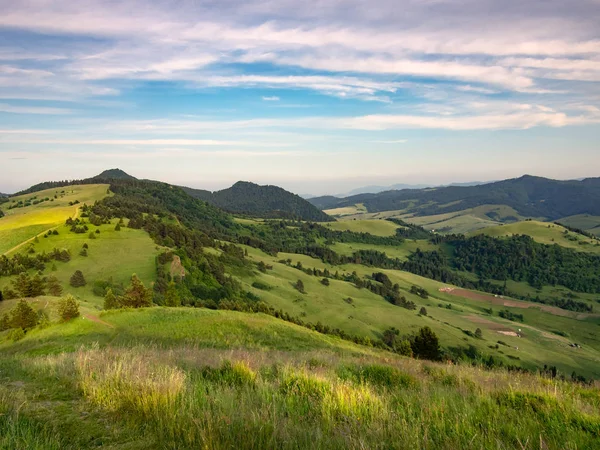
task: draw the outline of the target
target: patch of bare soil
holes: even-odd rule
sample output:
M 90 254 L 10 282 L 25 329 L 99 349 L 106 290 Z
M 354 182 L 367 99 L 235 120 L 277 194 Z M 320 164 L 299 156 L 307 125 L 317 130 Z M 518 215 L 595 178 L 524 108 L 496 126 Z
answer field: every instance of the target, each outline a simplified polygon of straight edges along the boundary
M 536 308 L 554 315 L 573 318 L 580 320 L 590 317 L 596 316 L 598 314 L 593 314 L 583 313 L 575 314 L 557 307 L 538 303 L 534 303 L 523 301 L 506 299 L 501 296 L 470 291 L 465 289 L 455 288 L 441 288 L 439 292 L 444 292 L 453 295 L 473 300 L 490 302 L 494 305 L 519 308 L 525 309 L 532 308 Z
M 102 324 L 111 328 L 115 328 L 114 327 L 113 325 L 109 323 L 104 321 L 98 317 L 94 315 L 90 314 L 87 314 L 83 317 L 97 323 Z
M 177 276 L 183 278 L 186 274 L 185 269 L 182 264 L 181 261 L 180 257 L 176 255 L 174 255 L 170 270 L 171 276 L 173 277 Z

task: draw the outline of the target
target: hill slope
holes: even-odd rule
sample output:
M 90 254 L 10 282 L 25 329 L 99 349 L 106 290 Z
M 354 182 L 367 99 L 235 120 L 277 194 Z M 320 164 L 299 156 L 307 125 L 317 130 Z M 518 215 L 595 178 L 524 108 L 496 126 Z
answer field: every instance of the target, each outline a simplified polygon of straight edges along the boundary
M 521 216 L 556 220 L 560 218 L 582 214 L 600 215 L 600 178 L 592 178 L 579 181 L 560 181 L 525 175 L 519 178 L 476 186 L 453 186 L 430 189 L 390 191 L 374 194 L 365 194 L 339 199 L 332 197 L 319 197 L 308 201 L 322 209 L 329 209 L 350 206 L 361 203 L 371 212 L 399 210 L 421 216 L 455 212 L 483 205 L 505 205 L 515 209 Z
M 121 311 L 78 319 L 31 332 L 20 342 L 0 344 L 0 366 L 3 375 L 0 390 L 0 448 L 83 449 L 105 447 L 137 449 L 186 448 L 296 449 L 301 448 L 379 448 L 383 445 L 400 449 L 420 448 L 427 441 L 427 448 L 518 448 L 518 442 L 539 441 L 542 448 L 560 449 L 568 442 L 573 448 L 594 448 L 600 426 L 598 389 L 516 372 L 484 372 L 477 368 L 418 361 L 352 344 L 261 315 L 182 308 L 151 308 L 135 311 Z
M 90 179 L 94 180 L 98 179 L 105 180 L 136 180 L 136 178 L 128 174 L 121 169 L 115 168 L 117 169 L 112 169 L 106 170 Z
M 323 222 L 333 220 L 328 215 L 322 212 L 306 200 L 279 187 L 270 185 L 262 186 L 253 183 L 240 181 L 236 183 L 232 187 L 220 191 L 212 192 L 187 188 L 182 188 L 191 195 L 219 207 L 229 212 L 245 214 L 267 218 L 292 218 L 296 219 Z

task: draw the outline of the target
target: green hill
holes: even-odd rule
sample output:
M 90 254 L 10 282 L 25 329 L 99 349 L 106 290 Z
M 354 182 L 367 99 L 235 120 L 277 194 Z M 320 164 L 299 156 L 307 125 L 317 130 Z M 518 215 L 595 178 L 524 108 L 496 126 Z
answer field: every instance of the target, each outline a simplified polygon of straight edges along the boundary
M 112 169 L 106 170 L 96 176 L 91 178 L 92 180 L 96 179 L 105 180 L 136 180 L 136 178 L 128 174 L 122 170 L 117 168 L 118 169 Z
M 253 183 L 240 181 L 229 188 L 211 193 L 207 191 L 188 188 L 182 188 L 191 195 L 233 213 L 237 213 L 266 218 L 288 218 L 321 222 L 333 220 L 328 215 L 320 211 L 305 199 L 276 186 L 261 186 Z
M 244 448 L 371 448 L 389 444 L 401 448 L 417 448 L 426 440 L 432 448 L 510 448 L 533 437 L 546 448 L 561 448 L 565 442 L 588 449 L 598 435 L 598 390 L 585 383 L 600 378 L 600 341 L 597 336 L 600 257 L 593 253 L 539 243 L 525 236 L 440 236 L 398 220 L 343 221 L 322 223 L 277 219 L 243 220 L 176 187 L 155 181 L 123 177 L 107 180 L 110 185 L 85 184 L 53 188 L 57 198 L 38 192 L 12 198 L 0 208 L 8 214 L 0 220 L 13 243 L 0 262 L 0 393 L 0 427 L 0 448 Z M 80 302 L 81 317 L 63 323 L 59 315 L 60 299 L 69 293 Z M 13 312 L 22 296 L 32 307 L 36 325 L 16 326 Z M 110 310 L 103 310 L 108 289 L 115 293 Z M 524 222 L 542 236 L 539 223 Z M 21 225 L 42 227 L 21 234 Z M 492 211 L 474 208 L 473 215 Z
M 19 342 L 0 344 L 0 365 L 3 383 L 0 387 L 0 448 L 86 449 L 101 446 L 111 448 L 376 448 L 387 442 L 397 449 L 419 448 L 426 439 L 429 448 L 483 448 L 512 447 L 535 438 L 544 448 L 559 449 L 567 442 L 578 448 L 593 448 L 598 437 L 599 393 L 595 388 L 529 375 L 418 361 L 348 343 L 267 316 L 225 311 L 196 310 L 187 308 L 153 308 L 136 311 L 120 311 L 80 318 L 30 333 Z
M 600 253 L 600 239 L 589 237 L 576 232 L 571 231 L 564 227 L 557 224 L 535 221 L 524 221 L 515 223 L 490 227 L 471 233 L 474 235 L 483 234 L 494 237 L 507 237 L 517 235 L 526 235 L 530 236 L 537 242 L 549 245 L 557 244 L 563 247 L 572 248 L 579 251 Z

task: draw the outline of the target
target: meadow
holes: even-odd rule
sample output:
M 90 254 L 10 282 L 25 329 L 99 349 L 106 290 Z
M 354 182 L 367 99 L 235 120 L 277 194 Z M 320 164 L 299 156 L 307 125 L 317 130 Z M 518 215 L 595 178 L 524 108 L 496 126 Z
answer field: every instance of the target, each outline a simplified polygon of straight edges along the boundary
M 489 449 L 507 448 L 595 449 L 600 431 L 600 392 L 597 387 L 585 386 L 536 375 L 416 360 L 338 340 L 267 316 L 224 311 L 156 307 L 136 311 L 124 310 L 100 314 L 103 324 L 79 318 L 67 323 L 56 323 L 42 330 L 34 330 L 18 343 L 0 343 L 0 407 L 0 448 L 56 449 L 117 448 L 139 449 L 228 448 L 357 448 L 429 449 L 440 448 Z M 79 347 L 64 346 L 77 335 Z
M 600 238 L 590 238 L 581 234 L 567 230 L 565 227 L 552 223 L 529 220 L 520 222 L 491 227 L 471 233 L 471 235 L 483 234 L 493 237 L 509 237 L 515 235 L 526 235 L 530 236 L 537 242 L 548 245 L 552 245 L 557 244 L 561 246 L 591 253 L 600 253 Z
M 109 186 L 105 184 L 91 185 L 71 186 L 64 188 L 49 189 L 31 194 L 11 197 L 11 201 L 0 206 L 5 215 L 0 221 L 0 254 L 5 254 L 15 250 L 17 246 L 26 242 L 65 222 L 69 217 L 76 218 L 80 206 L 85 203 L 90 204 L 107 196 Z M 20 202 L 25 205 L 28 201 L 31 205 L 9 209 Z M 31 202 L 47 199 L 49 200 L 36 204 Z M 79 203 L 73 205 L 74 201 Z

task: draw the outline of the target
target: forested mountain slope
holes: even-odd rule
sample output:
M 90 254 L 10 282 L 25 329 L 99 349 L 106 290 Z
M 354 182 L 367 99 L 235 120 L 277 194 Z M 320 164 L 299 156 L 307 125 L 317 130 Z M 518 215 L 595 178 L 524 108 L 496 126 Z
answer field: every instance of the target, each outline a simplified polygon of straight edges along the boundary
M 522 216 L 544 218 L 551 220 L 582 214 L 600 215 L 600 178 L 591 178 L 580 181 L 560 181 L 526 175 L 522 177 L 478 186 L 452 186 L 432 189 L 389 191 L 376 194 L 365 194 L 339 199 L 332 197 L 320 197 L 309 199 L 311 203 L 322 209 L 337 208 L 362 203 L 369 212 L 396 210 L 404 210 L 420 216 L 459 211 L 483 205 L 506 205 L 513 208 Z
M 239 181 L 229 188 L 211 193 L 210 191 L 182 188 L 191 195 L 228 211 L 238 213 L 268 218 L 290 218 L 322 222 L 332 220 L 332 218 L 301 197 L 276 186 L 267 185 L 262 186 L 249 182 Z

